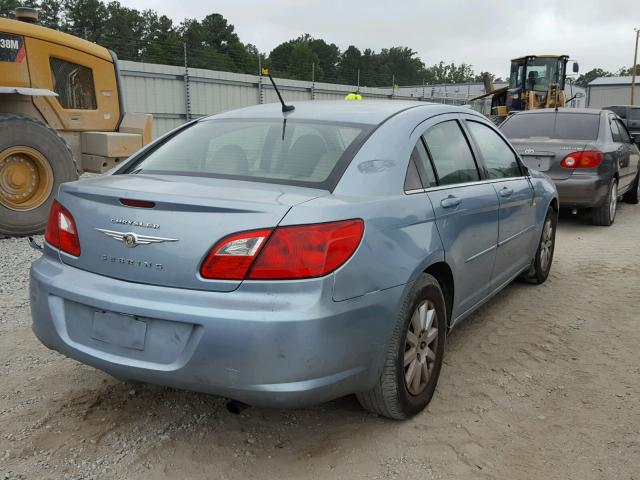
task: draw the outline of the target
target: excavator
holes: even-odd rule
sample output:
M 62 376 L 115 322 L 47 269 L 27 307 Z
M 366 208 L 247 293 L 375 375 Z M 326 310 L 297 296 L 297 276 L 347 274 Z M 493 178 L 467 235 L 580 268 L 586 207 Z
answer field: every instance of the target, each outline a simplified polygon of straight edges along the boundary
M 508 85 L 497 89 L 493 85 L 489 74 L 484 74 L 485 94 L 470 99 L 469 103 L 491 96 L 491 108 L 488 116 L 498 125 L 507 117 L 510 112 L 546 108 L 564 107 L 580 94 L 568 99 L 565 92 L 565 86 L 567 79 L 567 63 L 573 62 L 572 71 L 577 74 L 579 70 L 578 63 L 569 59 L 569 55 L 528 55 L 511 60 L 510 76 Z

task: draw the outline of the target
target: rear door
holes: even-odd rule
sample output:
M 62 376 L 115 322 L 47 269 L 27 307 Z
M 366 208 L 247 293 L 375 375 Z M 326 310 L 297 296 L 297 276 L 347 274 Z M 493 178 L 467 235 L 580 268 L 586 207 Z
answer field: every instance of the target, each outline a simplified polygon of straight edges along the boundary
M 631 164 L 630 138 L 627 133 L 625 128 L 617 118 L 613 115 L 608 115 L 608 121 L 611 132 L 612 138 L 615 148 L 615 156 L 617 164 L 619 176 L 619 183 L 618 190 L 622 192 L 628 189 L 635 177 L 636 169 Z
M 640 107 L 628 107 L 627 111 L 626 120 L 626 124 L 629 132 L 633 135 L 640 135 Z
M 431 171 L 438 185 L 427 189 L 435 214 L 437 227 L 445 249 L 445 258 L 454 271 L 456 282 L 455 300 L 452 318 L 456 318 L 470 309 L 488 295 L 495 258 L 498 233 L 498 216 L 499 204 L 497 195 L 492 185 L 484 181 L 473 154 L 466 134 L 457 115 L 448 115 L 439 123 L 430 128 L 422 135 L 428 150 L 428 157 L 423 161 L 422 168 Z
M 492 290 L 501 287 L 525 268 L 531 262 L 535 241 L 535 231 L 536 221 L 533 186 L 522 170 L 516 154 L 504 139 L 495 131 L 487 125 L 467 117 L 466 123 L 480 156 L 487 176 L 491 181 L 498 196 L 500 207 L 498 244 L 492 282 Z
M 627 147 L 629 154 L 630 173 L 631 181 L 633 182 L 637 173 L 640 168 L 640 151 L 629 131 L 625 126 L 623 121 L 617 119 L 616 121 L 619 127 L 622 136 L 625 141 L 627 141 Z M 638 112 L 640 116 L 640 108 L 637 108 Z M 640 132 L 637 133 L 640 135 Z

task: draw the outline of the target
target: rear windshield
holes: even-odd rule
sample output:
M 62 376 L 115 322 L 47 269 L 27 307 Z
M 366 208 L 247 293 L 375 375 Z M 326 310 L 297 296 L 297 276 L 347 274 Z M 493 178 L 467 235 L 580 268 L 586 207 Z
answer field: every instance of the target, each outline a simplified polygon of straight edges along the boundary
M 345 123 L 331 123 L 327 122 L 268 120 L 213 119 L 199 122 L 172 137 L 131 166 L 126 173 L 147 173 L 207 176 L 306 186 L 331 190 L 361 145 L 374 126 Z
M 500 130 L 509 138 L 520 138 L 543 137 L 555 139 L 596 140 L 598 136 L 600 116 L 596 114 L 564 113 L 548 112 L 550 113 L 518 114 L 510 118 L 501 125 Z

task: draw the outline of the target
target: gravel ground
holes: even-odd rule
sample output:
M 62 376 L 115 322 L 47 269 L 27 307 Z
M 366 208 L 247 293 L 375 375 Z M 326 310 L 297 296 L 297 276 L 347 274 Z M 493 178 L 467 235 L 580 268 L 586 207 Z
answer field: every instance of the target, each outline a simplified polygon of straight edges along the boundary
M 515 283 L 462 324 L 448 339 L 445 363 L 438 389 L 429 409 L 406 423 L 389 421 L 363 412 L 352 396 L 307 410 L 288 411 L 249 409 L 236 416 L 227 413 L 223 399 L 149 385 L 128 385 L 43 347 L 31 333 L 28 299 L 28 267 L 39 254 L 29 248 L 25 239 L 0 239 L 0 480 L 43 478 L 157 479 L 170 478 L 221 479 L 333 479 L 356 478 L 389 479 L 640 479 L 640 319 L 638 314 L 640 271 L 640 207 L 622 204 L 614 227 L 593 227 L 584 218 L 561 218 L 555 262 L 548 282 L 540 287 Z

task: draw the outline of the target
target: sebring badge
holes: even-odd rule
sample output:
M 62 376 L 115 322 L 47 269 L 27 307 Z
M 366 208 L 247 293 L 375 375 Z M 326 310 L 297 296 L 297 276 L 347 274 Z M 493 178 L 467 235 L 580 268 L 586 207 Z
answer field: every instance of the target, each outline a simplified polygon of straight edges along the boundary
M 96 230 L 118 241 L 122 241 L 126 247 L 133 248 L 139 245 L 146 245 L 167 242 L 177 242 L 178 239 L 150 236 L 137 234 L 133 232 L 121 232 L 108 230 L 104 229 L 96 228 Z

